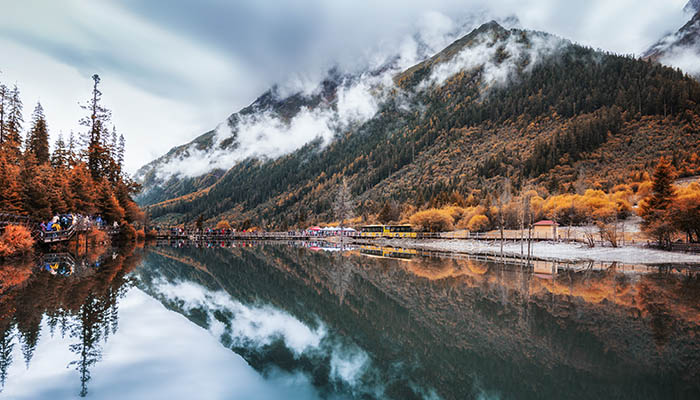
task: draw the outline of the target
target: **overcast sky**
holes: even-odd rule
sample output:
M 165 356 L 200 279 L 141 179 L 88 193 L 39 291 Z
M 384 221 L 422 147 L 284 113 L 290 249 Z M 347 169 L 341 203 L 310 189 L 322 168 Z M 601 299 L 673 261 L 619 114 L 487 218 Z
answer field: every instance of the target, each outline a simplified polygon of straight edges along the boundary
M 82 116 L 78 103 L 88 98 L 93 72 L 102 76 L 105 103 L 113 112 L 113 122 L 127 140 L 127 169 L 131 172 L 148 161 L 214 127 L 233 112 L 248 104 L 275 82 L 290 88 L 305 87 L 316 82 L 331 67 L 335 65 L 350 72 L 379 62 L 417 32 L 435 44 L 449 34 L 465 34 L 479 23 L 516 16 L 520 27 L 550 32 L 579 43 L 619 53 L 639 54 L 665 34 L 676 30 L 690 18 L 682 9 L 687 0 L 432 0 L 428 1 L 400 0 L 206 0 L 190 1 L 168 0 L 60 0 L 0 0 L 0 81 L 20 86 L 27 122 L 37 100 L 42 101 L 52 137 L 80 130 L 77 121 Z

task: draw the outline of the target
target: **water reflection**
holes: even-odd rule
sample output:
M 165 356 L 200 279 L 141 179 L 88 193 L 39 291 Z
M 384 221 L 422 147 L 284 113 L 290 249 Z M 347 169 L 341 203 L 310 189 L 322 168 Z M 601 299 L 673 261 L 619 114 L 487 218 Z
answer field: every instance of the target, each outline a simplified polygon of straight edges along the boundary
M 321 243 L 234 243 L 195 244 L 175 242 L 146 251 L 142 262 L 138 253 L 102 256 L 99 265 L 75 263 L 72 275 L 52 274 L 43 264 L 0 269 L 0 312 L 2 316 L 1 378 L 9 383 L 6 394 L 27 398 L 57 398 L 80 394 L 103 398 L 136 397 L 159 398 L 378 398 L 413 399 L 518 398 L 700 398 L 700 276 L 686 268 L 595 264 L 564 264 L 494 258 L 490 256 L 444 255 L 406 249 L 338 246 Z M 52 388 L 37 392 L 30 388 L 49 384 L 24 374 L 69 365 L 77 386 L 61 385 L 52 379 Z M 39 376 L 66 377 L 65 373 Z M 24 358 L 26 366 L 11 357 Z
M 262 372 L 271 367 L 304 372 L 326 394 L 345 388 L 354 396 L 402 398 L 475 398 L 489 396 L 508 398 L 579 398 L 602 397 L 635 398 L 695 397 L 699 393 L 700 347 L 696 338 L 700 331 L 700 287 L 698 276 L 686 269 L 602 264 L 562 265 L 540 263 L 527 267 L 479 259 L 427 257 L 395 249 L 360 249 L 341 254 L 283 246 L 260 245 L 213 250 L 188 247 L 157 249 L 149 254 L 145 268 L 138 271 L 143 289 L 205 328 Z M 316 351 L 295 351 L 294 334 L 278 332 L 278 342 L 240 342 L 240 327 L 257 326 L 265 332 L 265 323 L 241 320 L 241 304 L 249 308 L 246 312 L 263 312 L 262 305 L 282 312 L 307 326 L 310 332 L 325 332 Z M 332 366 L 333 348 L 322 343 L 339 338 L 360 356 Z M 185 282 L 194 283 L 205 295 L 192 303 L 172 288 Z M 339 378 L 342 364 L 352 371 L 362 370 L 353 374 L 352 385 Z M 236 307 L 223 308 L 213 297 L 218 296 L 236 300 Z
M 46 254 L 39 262 L 32 261 L 2 266 L 0 302 L 0 387 L 5 388 L 9 370 L 14 361 L 14 347 L 18 344 L 27 370 L 33 358 L 42 332 L 42 321 L 47 326 L 50 337 L 57 335 L 71 340 L 68 348 L 74 357 L 67 365 L 78 371 L 80 383 L 80 397 L 88 394 L 88 383 L 91 378 L 90 370 L 102 357 L 102 345 L 118 328 L 118 300 L 129 288 L 130 280 L 126 275 L 140 262 L 131 249 L 105 257 L 103 250 L 77 258 L 69 254 Z

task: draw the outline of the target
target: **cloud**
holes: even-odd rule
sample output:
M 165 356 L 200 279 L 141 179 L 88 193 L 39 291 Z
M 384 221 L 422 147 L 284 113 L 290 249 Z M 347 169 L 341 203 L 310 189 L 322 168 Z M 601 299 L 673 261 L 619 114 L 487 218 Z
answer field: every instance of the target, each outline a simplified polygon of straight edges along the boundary
M 281 338 L 287 346 L 291 350 L 298 356 L 310 349 L 316 349 L 326 334 L 325 326 L 320 325 L 314 330 L 288 314 L 274 308 L 265 306 L 258 307 L 245 305 L 232 299 L 223 292 L 208 292 L 202 287 L 190 282 L 169 283 L 165 281 L 160 281 L 155 284 L 159 293 L 169 300 L 174 301 L 181 305 L 186 312 L 196 309 L 215 310 L 224 310 L 233 317 L 229 325 L 225 325 L 210 314 L 210 331 L 216 338 L 221 338 L 224 332 L 228 331 L 235 346 L 260 348 Z
M 393 83 L 391 79 L 395 70 L 389 70 L 379 75 L 363 74 L 356 79 L 345 81 L 338 88 L 336 101 L 332 104 L 326 104 L 312 109 L 304 107 L 289 121 L 270 111 L 240 116 L 231 127 L 228 123 L 222 123 L 217 126 L 212 146 L 202 150 L 195 144 L 191 145 L 181 154 L 158 166 L 157 171 L 158 178 L 164 182 L 172 176 L 196 177 L 215 169 L 227 170 L 237 163 L 249 158 L 273 159 L 292 152 L 315 140 L 324 146 L 331 142 L 333 137 L 354 124 L 362 123 L 375 115 L 387 90 Z M 313 93 L 319 90 L 318 83 L 307 91 Z M 234 145 L 223 146 L 230 138 L 234 138 Z
M 317 366 L 327 363 L 328 379 L 334 389 L 341 393 L 352 392 L 357 398 L 369 393 L 373 397 L 382 398 L 387 383 L 402 373 L 402 369 L 382 371 L 373 365 L 370 355 L 347 338 L 332 332 L 320 321 L 312 328 L 284 311 L 270 306 L 242 304 L 222 291 L 210 291 L 195 283 L 184 281 L 168 282 L 163 279 L 157 279 L 152 286 L 158 296 L 178 306 L 186 314 L 195 310 L 206 313 L 208 318 L 209 332 L 227 346 L 242 347 L 250 351 L 255 350 L 264 359 L 264 347 L 279 339 L 299 360 L 303 357 Z M 264 368 L 275 372 L 274 358 Z M 431 389 L 419 390 L 415 387 L 413 391 L 429 393 Z M 227 316 L 228 320 L 222 320 L 221 315 Z
M 88 384 L 88 398 L 111 399 L 137 398 L 158 399 L 190 399 L 195 398 L 218 399 L 271 399 L 289 398 L 313 400 L 321 398 L 310 379 L 303 374 L 277 371 L 264 377 L 250 366 L 242 357 L 222 347 L 217 339 L 182 316 L 170 310 L 135 287 L 120 300 L 118 331 L 103 344 L 102 359 L 91 367 L 91 379 Z M 6 398 L 39 400 L 77 398 L 80 390 L 80 374 L 74 369 L 65 366 L 77 356 L 68 349 L 77 339 L 69 336 L 51 335 L 45 318 L 34 355 L 27 369 L 24 363 L 18 334 L 15 339 L 13 360 L 2 395 Z
M 475 44 L 466 47 L 455 56 L 447 61 L 434 66 L 430 76 L 420 83 L 419 88 L 424 88 L 435 85 L 440 86 L 449 78 L 460 72 L 481 68 L 481 85 L 487 87 L 506 84 L 519 67 L 526 62 L 525 73 L 541 60 L 555 53 L 571 43 L 554 36 L 534 33 L 528 36 L 528 43 L 523 42 L 515 35 L 511 35 L 504 41 L 498 40 L 493 32 L 486 32 L 475 38 Z M 502 60 L 499 53 L 505 56 Z
M 19 83 L 28 107 L 38 98 L 47 103 L 72 105 L 84 99 L 91 73 L 101 73 L 105 87 L 105 97 L 127 139 L 127 168 L 131 171 L 172 147 L 200 135 L 277 83 L 288 92 L 313 90 L 333 66 L 345 73 L 355 73 L 382 65 L 398 54 L 403 69 L 437 51 L 480 24 L 494 18 L 503 21 L 514 15 L 523 28 L 547 31 L 582 44 L 623 53 L 640 53 L 666 33 L 675 31 L 688 19 L 682 10 L 685 0 L 594 0 L 586 2 L 566 2 L 550 0 L 434 0 L 390 0 L 379 2 L 364 0 L 285 0 L 273 2 L 248 0 L 225 2 L 219 0 L 175 1 L 106 0 L 100 2 L 24 0 L 3 8 L 0 18 L 0 40 L 3 50 L 0 80 Z M 76 111 L 65 106 L 46 107 L 52 135 L 77 129 Z M 41 62 L 28 61 L 27 53 Z
M 687 73 L 700 78 L 700 46 L 694 45 L 696 46 L 673 47 L 658 60 L 664 64 L 679 68 Z

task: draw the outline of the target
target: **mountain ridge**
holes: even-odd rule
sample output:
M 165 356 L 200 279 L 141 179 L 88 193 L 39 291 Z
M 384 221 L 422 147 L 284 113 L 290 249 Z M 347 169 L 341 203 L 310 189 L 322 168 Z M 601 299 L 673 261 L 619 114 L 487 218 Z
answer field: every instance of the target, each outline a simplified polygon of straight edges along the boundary
M 667 35 L 662 38 L 643 53 L 643 58 L 679 67 L 700 81 L 700 0 L 693 0 L 686 5 L 685 10 L 690 11 L 694 13 L 688 22 L 681 27 L 678 31 Z
M 202 214 L 207 219 L 227 218 L 234 221 L 253 220 L 256 224 L 280 227 L 303 225 L 308 217 L 329 219 L 333 194 L 343 177 L 347 178 L 361 214 L 372 212 L 387 199 L 412 202 L 417 207 L 454 191 L 485 198 L 485 191 L 509 175 L 517 187 L 532 183 L 553 191 L 565 189 L 582 167 L 591 171 L 591 179 L 607 174 L 604 185 L 616 184 L 608 157 L 617 157 L 628 170 L 647 168 L 651 158 L 680 149 L 697 150 L 697 142 L 687 138 L 687 132 L 696 130 L 700 87 L 677 71 L 641 60 L 594 51 L 545 33 L 505 28 L 489 22 L 422 63 L 401 72 L 392 79 L 399 84 L 387 90 L 372 117 L 337 133 L 329 143 L 314 139 L 296 151 L 271 159 L 246 159 L 226 171 L 211 185 L 148 207 L 152 217 L 163 222 L 187 222 Z M 658 136 L 667 129 L 670 133 L 667 139 Z

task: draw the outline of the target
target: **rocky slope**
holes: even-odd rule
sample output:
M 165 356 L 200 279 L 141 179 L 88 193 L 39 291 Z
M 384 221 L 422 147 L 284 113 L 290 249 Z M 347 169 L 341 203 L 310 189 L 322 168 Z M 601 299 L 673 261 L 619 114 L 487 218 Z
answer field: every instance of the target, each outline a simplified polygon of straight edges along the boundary
M 695 13 L 688 22 L 676 32 L 665 36 L 644 53 L 643 57 L 669 65 L 680 68 L 692 75 L 697 79 L 700 79 L 700 1 L 696 0 L 692 0 L 684 7 L 685 11 Z
M 329 218 L 333 194 L 345 176 L 358 203 L 357 213 L 374 212 L 388 198 L 419 205 L 454 191 L 480 196 L 509 176 L 517 188 L 529 182 L 551 191 L 564 190 L 582 169 L 603 187 L 613 185 L 631 171 L 648 168 L 660 154 L 675 154 L 680 159 L 700 146 L 692 133 L 699 130 L 700 85 L 677 71 L 641 60 L 608 54 L 581 47 L 547 33 L 504 28 L 494 22 L 485 24 L 419 64 L 398 73 L 390 67 L 355 76 L 335 76 L 325 81 L 316 92 L 283 98 L 273 90 L 230 118 L 226 126 L 208 133 L 140 170 L 147 189 L 140 199 L 158 221 L 191 221 L 200 215 L 215 222 L 220 217 L 278 228 L 303 225 L 311 218 Z M 234 160 L 231 168 L 215 168 L 224 160 Z

